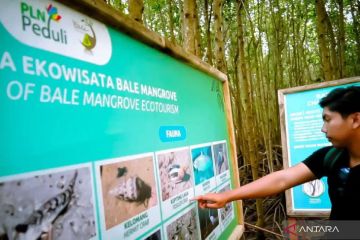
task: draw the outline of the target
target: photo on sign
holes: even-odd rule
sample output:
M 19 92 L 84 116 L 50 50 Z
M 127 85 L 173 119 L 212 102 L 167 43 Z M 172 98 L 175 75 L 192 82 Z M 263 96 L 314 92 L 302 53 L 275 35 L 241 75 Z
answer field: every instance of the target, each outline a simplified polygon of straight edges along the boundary
M 62 171 L 52 171 L 42 175 L 34 174 L 31 175 L 27 173 L 25 177 L 18 178 L 14 180 L 0 182 L 0 239 L 89 239 L 96 236 L 96 228 L 94 208 L 94 200 L 92 188 L 92 179 L 89 167 L 83 167 L 74 169 Z
M 219 225 L 219 221 L 218 210 L 216 209 L 209 209 L 207 208 L 203 209 L 198 207 L 199 216 L 201 233 L 201 239 L 204 239 L 212 233 L 215 228 Z
M 223 208 L 219 209 L 220 213 L 220 217 L 222 222 L 226 219 L 232 214 L 233 210 L 233 206 L 231 202 L 229 203 L 227 203 Z M 218 192 L 224 192 L 230 190 L 230 185 L 227 185 Z
M 161 153 L 157 154 L 157 159 L 159 171 L 161 187 L 162 195 L 162 201 L 165 201 L 170 198 L 184 191 L 193 187 L 193 171 L 191 167 L 191 158 L 190 154 L 189 149 L 185 148 L 184 149 Z
M 145 240 L 161 240 L 161 233 L 160 229 L 150 235 L 147 237 L 143 239 Z
M 109 229 L 149 209 L 157 204 L 157 195 L 155 178 L 152 156 L 137 158 L 131 160 L 114 162 L 109 164 L 100 165 L 100 173 L 103 203 L 106 229 Z
M 218 175 L 228 170 L 229 170 L 228 156 L 227 153 L 226 144 L 224 143 L 220 143 L 218 144 L 214 144 L 213 147 L 214 157 L 215 163 L 216 175 Z
M 317 179 L 306 183 L 302 185 L 302 189 L 304 193 L 310 197 L 318 197 L 322 195 L 325 191 L 325 187 L 323 182 L 321 180 Z
M 214 177 L 214 171 L 212 155 L 211 146 L 206 146 L 202 147 L 194 148 L 191 150 L 193 165 L 195 180 L 195 184 L 197 185 L 213 177 Z
M 166 227 L 167 237 L 167 239 L 171 240 L 172 239 L 198 239 L 198 228 L 196 218 L 197 218 L 196 214 L 196 210 L 195 208 L 191 208 L 191 210 L 185 213 L 185 214 L 178 218 L 176 220 Z

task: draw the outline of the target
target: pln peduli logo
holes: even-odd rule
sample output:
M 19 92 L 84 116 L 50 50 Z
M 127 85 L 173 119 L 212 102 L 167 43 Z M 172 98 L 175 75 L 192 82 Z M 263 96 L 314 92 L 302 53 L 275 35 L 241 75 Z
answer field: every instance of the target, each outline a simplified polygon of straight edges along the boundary
M 67 44 L 67 33 L 65 29 L 61 28 L 57 31 L 52 28 L 51 21 L 59 23 L 62 17 L 58 12 L 58 8 L 51 3 L 44 9 L 39 9 L 22 1 L 21 5 L 22 23 L 22 29 L 25 31 L 32 31 L 35 35 L 40 36 L 44 38 L 50 39 L 56 42 Z M 85 32 L 83 38 L 80 42 L 82 46 L 84 46 L 86 50 L 91 51 L 96 45 L 96 36 L 95 32 L 93 28 L 93 23 L 88 19 L 82 19 L 81 23 L 77 23 L 73 20 L 75 29 Z
M 62 17 L 58 13 L 57 8 L 50 4 L 44 9 L 38 8 L 30 4 L 25 2 L 21 2 L 20 9 L 21 9 L 22 29 L 25 32 L 30 32 L 36 36 L 51 40 L 63 44 L 68 44 L 66 30 L 62 28 L 56 29 L 52 27 L 51 22 L 55 22 L 58 23 Z
M 15 38 L 21 45 L 17 45 L 18 50 L 28 47 L 35 48 L 62 55 L 68 57 L 99 65 L 104 65 L 110 61 L 112 54 L 112 45 L 110 33 L 106 25 L 58 2 L 42 0 L 1 0 L 5 7 L 0 9 L 0 22 L 6 31 L 2 38 L 7 38 L 8 34 Z M 10 47 L 15 46 L 13 43 Z

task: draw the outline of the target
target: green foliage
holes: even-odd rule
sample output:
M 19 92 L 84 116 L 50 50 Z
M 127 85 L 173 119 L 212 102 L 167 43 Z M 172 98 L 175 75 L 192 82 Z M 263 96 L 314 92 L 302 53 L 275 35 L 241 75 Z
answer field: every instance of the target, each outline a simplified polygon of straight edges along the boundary
M 280 81 L 277 87 L 289 87 L 314 82 L 323 79 L 318 45 L 316 25 L 315 1 L 311 0 L 300 1 L 296 0 L 248 0 L 224 0 L 223 13 L 223 31 L 228 72 L 235 72 L 237 53 L 237 35 L 238 29 L 237 18 L 238 14 L 237 3 L 244 3 L 241 12 L 245 37 L 246 54 L 250 72 L 258 68 L 254 61 L 254 54 L 264 60 L 264 66 L 262 70 L 267 77 L 267 81 Z M 171 36 L 170 22 L 173 23 L 173 32 L 176 41 L 180 46 L 183 41 L 182 30 L 182 0 L 144 0 L 144 24 L 150 29 L 168 38 Z M 360 6 L 359 1 L 343 0 L 345 22 L 344 26 L 345 36 L 345 78 L 360 74 L 360 55 L 359 36 L 360 32 L 359 21 L 359 12 Z M 210 27 L 210 39 L 207 39 L 205 17 L 204 0 L 197 0 L 197 7 L 200 30 L 202 52 L 206 52 L 209 40 L 214 47 L 213 9 L 212 0 L 208 0 L 208 13 L 211 20 Z M 339 0 L 328 0 L 325 5 L 335 38 L 336 46 L 336 51 L 339 51 L 339 37 L 340 25 Z M 128 0 L 107 0 L 107 3 L 122 12 L 127 14 Z M 277 68 L 275 62 L 281 62 L 282 78 L 276 75 Z M 205 54 L 203 60 L 207 61 Z M 169 10 L 171 3 L 171 13 Z
M 121 0 L 107 0 L 107 2 L 109 5 L 123 13 L 124 13 L 128 12 L 126 10 L 128 6 L 127 1 Z

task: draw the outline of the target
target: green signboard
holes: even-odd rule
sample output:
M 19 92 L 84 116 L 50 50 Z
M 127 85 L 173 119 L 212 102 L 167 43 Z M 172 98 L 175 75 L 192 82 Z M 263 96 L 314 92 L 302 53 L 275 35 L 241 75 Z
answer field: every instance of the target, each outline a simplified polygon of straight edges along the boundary
M 56 2 L 39 0 L 5 0 L 0 11 L 0 112 L 0 239 L 36 239 L 44 235 L 51 235 L 53 239 L 145 239 L 149 237 L 156 239 L 223 239 L 229 236 L 238 223 L 235 205 L 231 204 L 220 210 L 201 210 L 190 200 L 193 196 L 212 191 L 223 191 L 234 187 L 227 121 L 223 103 L 219 102 L 219 92 L 211 90 L 213 84 L 218 80 L 99 22 Z

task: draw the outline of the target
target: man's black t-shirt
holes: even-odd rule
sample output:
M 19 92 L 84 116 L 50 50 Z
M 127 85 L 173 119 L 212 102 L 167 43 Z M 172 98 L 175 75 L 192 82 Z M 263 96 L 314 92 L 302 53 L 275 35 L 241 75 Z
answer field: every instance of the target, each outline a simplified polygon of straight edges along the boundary
M 325 156 L 331 147 L 326 147 L 318 150 L 302 162 L 314 173 L 314 175 L 319 179 L 324 176 L 328 177 L 329 194 L 332 205 L 330 219 L 335 220 L 360 220 L 360 164 L 352 168 L 349 168 L 350 157 L 347 151 L 343 152 L 333 168 L 328 174 L 324 167 L 324 162 Z

